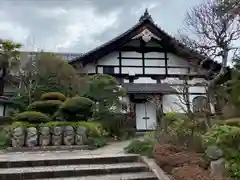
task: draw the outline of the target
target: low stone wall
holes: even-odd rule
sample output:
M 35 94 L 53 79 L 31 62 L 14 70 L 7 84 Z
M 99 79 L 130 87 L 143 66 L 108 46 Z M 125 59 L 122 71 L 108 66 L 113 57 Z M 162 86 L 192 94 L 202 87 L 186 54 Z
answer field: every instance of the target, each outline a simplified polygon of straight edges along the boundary
M 68 146 L 77 145 L 84 145 L 88 142 L 87 135 L 87 128 L 85 127 L 80 126 L 76 128 L 75 128 L 71 126 L 67 126 L 63 127 L 42 127 L 38 128 L 32 127 L 27 128 L 21 127 L 14 128 L 12 132 L 12 137 L 11 139 L 12 143 L 12 147 L 17 147 L 15 148 L 24 147 L 35 147 L 40 146 L 38 147 L 55 146 L 60 146 L 64 145 Z

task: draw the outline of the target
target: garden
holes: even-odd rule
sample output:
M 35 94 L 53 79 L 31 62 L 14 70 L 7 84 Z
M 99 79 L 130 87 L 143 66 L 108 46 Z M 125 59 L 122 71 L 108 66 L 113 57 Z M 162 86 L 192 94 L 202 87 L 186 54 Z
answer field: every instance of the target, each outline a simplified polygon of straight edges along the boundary
M 167 128 L 158 127 L 156 131 L 152 132 L 146 134 L 143 140 L 135 140 L 125 148 L 125 153 L 134 153 L 143 155 L 155 159 L 156 163 L 171 177 L 175 180 L 190 180 L 194 179 L 199 180 L 222 180 L 229 179 L 238 180 L 240 177 L 240 155 L 239 151 L 240 133 L 239 118 L 234 118 L 225 120 L 217 121 L 211 128 L 207 129 L 203 123 L 198 123 L 173 113 L 167 113 L 164 119 L 167 124 Z
M 98 148 L 104 146 L 110 141 L 114 141 L 131 137 L 134 132 L 134 124 L 130 124 L 126 123 L 128 118 L 127 114 L 122 112 L 121 108 L 123 104 L 119 98 L 126 95 L 125 91 L 118 83 L 114 77 L 100 74 L 91 76 L 79 74 L 77 70 L 60 58 L 50 53 L 39 52 L 36 59 L 27 63 L 24 71 L 19 72 L 19 78 L 21 86 L 17 85 L 15 94 L 12 98 L 13 103 L 8 123 L 1 126 L 1 147 L 6 148 L 11 146 L 20 148 L 23 147 L 61 146 L 66 145 L 70 146 L 77 145 L 85 145 L 91 148 Z

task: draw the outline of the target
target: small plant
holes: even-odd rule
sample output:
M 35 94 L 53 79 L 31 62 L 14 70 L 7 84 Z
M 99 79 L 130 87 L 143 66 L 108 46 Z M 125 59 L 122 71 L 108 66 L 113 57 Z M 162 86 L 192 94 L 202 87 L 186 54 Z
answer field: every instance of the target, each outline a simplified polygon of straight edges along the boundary
M 107 139 L 103 137 L 90 137 L 89 140 L 89 145 L 94 149 L 100 148 L 106 146 L 107 144 Z
M 150 141 L 145 140 L 141 141 L 140 140 L 136 140 L 134 141 L 133 141 L 125 148 L 124 149 L 126 153 L 129 153 L 138 154 L 150 157 L 152 156 L 153 148 L 153 143 Z
M 10 139 L 8 135 L 6 134 L 8 133 L 2 132 L 0 134 L 0 149 L 2 149 L 8 147 Z
M 40 112 L 32 111 L 26 111 L 15 115 L 14 120 L 17 121 L 24 122 L 37 123 L 41 124 L 39 123 L 47 122 L 51 121 L 51 118 L 44 114 Z
M 235 126 L 221 125 L 215 125 L 210 131 L 203 135 L 203 140 L 205 145 L 216 145 L 222 149 L 224 153 L 224 156 L 227 160 L 227 166 L 230 173 L 230 176 L 234 179 L 240 179 L 240 155 L 239 151 L 240 133 L 240 128 Z
M 234 118 L 226 120 L 222 122 L 220 123 L 223 124 L 230 126 L 235 126 L 240 127 L 240 118 Z
M 40 100 L 44 101 L 49 100 L 54 100 L 65 101 L 66 99 L 66 98 L 62 93 L 56 92 L 48 92 L 50 93 L 46 93 L 41 96 Z

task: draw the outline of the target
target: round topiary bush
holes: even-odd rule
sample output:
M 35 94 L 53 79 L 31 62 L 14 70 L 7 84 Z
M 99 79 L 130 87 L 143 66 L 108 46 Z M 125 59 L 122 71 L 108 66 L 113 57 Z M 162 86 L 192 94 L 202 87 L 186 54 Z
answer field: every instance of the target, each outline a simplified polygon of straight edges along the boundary
M 15 115 L 14 120 L 17 121 L 23 122 L 38 123 L 48 122 L 51 121 L 51 118 L 48 116 L 40 112 L 34 111 L 26 111 Z
M 43 94 L 40 98 L 40 100 L 44 101 L 47 100 L 56 100 L 65 101 L 67 99 L 62 93 L 56 92 L 51 92 Z
M 51 115 L 52 115 L 56 112 L 63 102 L 59 100 L 47 100 L 45 101 L 36 101 L 29 105 L 27 109 L 31 111 L 37 111 Z
M 93 112 L 93 106 L 94 102 L 91 100 L 87 98 L 83 97 L 74 97 L 68 99 L 61 105 L 57 114 L 60 115 L 64 116 L 64 119 L 67 121 L 75 121 L 86 120 L 90 118 L 92 116 Z

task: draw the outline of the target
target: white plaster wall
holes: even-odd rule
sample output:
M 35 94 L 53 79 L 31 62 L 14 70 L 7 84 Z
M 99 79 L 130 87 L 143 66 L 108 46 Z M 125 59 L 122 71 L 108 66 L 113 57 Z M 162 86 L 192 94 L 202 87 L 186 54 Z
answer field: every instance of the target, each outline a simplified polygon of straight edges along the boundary
M 157 82 L 157 80 L 154 80 L 149 77 L 141 77 L 139 78 L 135 80 L 134 79 L 134 83 L 138 83 L 151 84 L 156 84 Z
M 187 62 L 186 60 L 171 53 L 167 53 L 168 59 L 168 66 L 175 66 L 184 67 L 188 67 L 190 68 L 190 72 L 189 74 L 193 75 L 200 74 L 205 74 L 206 72 L 207 71 L 202 69 L 200 70 L 199 68 L 195 67 Z M 170 69 L 168 68 L 169 75 L 170 74 L 187 74 L 188 72 L 187 69 L 176 69 L 178 68 L 172 69 L 174 68 Z
M 165 61 L 164 60 L 152 59 L 145 59 L 145 66 L 165 66 Z
M 187 61 L 186 61 L 182 58 L 175 55 L 171 53 L 167 53 L 168 60 L 167 64 L 168 62 L 168 66 L 175 66 L 188 67 L 189 65 Z
M 142 53 L 134 52 L 121 52 L 121 56 L 124 57 L 131 57 L 136 58 L 134 57 L 141 58 L 142 57 Z
M 187 74 L 188 74 L 188 70 L 185 68 L 168 68 L 168 74 L 180 74 L 178 75 L 184 74 L 182 75 Z
M 143 70 L 142 67 L 130 67 L 132 68 L 128 67 L 122 67 L 122 73 L 125 74 L 143 74 Z
M 98 65 L 114 65 L 118 66 L 119 65 L 119 61 L 118 58 L 119 54 L 118 52 L 115 52 L 111 53 L 108 55 L 104 57 L 99 60 L 98 61 Z
M 192 86 L 190 87 L 189 87 L 188 91 L 189 89 L 189 93 L 206 93 L 206 87 L 202 86 Z
M 152 74 L 161 75 L 166 73 L 165 68 L 145 68 L 145 74 Z
M 15 92 L 16 86 L 9 83 L 6 83 L 4 86 L 4 93 L 8 93 L 11 92 L 9 93 Z
M 178 79 L 180 78 L 166 78 L 160 81 L 163 83 L 176 84 L 183 84 L 184 82 L 185 81 Z
M 126 111 L 122 109 L 121 108 L 121 112 L 125 113 L 128 112 L 129 112 L 130 108 L 130 97 L 128 96 L 123 97 L 119 98 L 126 104 L 127 108 L 127 110 Z
M 125 66 L 142 66 L 143 64 L 143 63 L 142 59 L 122 59 L 122 65 Z
M 188 84 L 194 85 L 195 84 L 200 83 L 198 84 L 207 83 L 207 81 L 203 78 L 194 78 L 190 80 L 188 80 Z
M 164 53 L 154 52 L 147 52 L 149 53 L 144 53 L 144 57 L 147 58 L 164 58 L 165 57 Z M 161 60 L 159 61 L 163 61 L 165 60 Z
M 145 59 L 145 65 L 148 66 L 165 66 L 165 60 L 163 59 Z M 145 53 L 144 56 L 146 58 L 162 58 L 166 57 L 164 55 L 164 53 L 152 52 L 148 52 L 150 53 Z
M 4 107 L 1 103 L 0 108 L 0 116 L 3 116 L 4 108 Z
M 84 68 L 86 73 L 96 73 L 96 68 L 95 70 L 96 65 L 92 63 L 91 64 L 87 64 Z
M 164 95 L 162 99 L 163 111 L 164 113 L 173 112 L 182 113 L 186 112 L 186 106 L 185 106 L 182 104 L 180 99 L 183 97 L 180 95 L 174 94 L 170 94 L 168 95 Z

